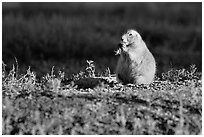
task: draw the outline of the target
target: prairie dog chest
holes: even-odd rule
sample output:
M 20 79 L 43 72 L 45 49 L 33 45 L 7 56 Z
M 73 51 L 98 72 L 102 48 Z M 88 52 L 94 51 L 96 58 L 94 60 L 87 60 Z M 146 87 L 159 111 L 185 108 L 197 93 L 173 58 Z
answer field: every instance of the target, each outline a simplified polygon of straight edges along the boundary
M 129 65 L 133 65 L 135 66 L 136 64 L 139 65 L 143 59 L 144 57 L 145 52 L 145 48 L 129 48 L 125 51 L 122 51 L 122 53 L 120 57 L 121 59 L 122 57 L 123 62 L 129 64 Z

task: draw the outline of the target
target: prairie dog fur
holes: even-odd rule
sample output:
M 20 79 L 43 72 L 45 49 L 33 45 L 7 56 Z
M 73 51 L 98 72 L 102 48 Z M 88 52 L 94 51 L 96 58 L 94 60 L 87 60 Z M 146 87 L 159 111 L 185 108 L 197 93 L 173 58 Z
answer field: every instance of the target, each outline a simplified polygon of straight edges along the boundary
M 129 30 L 124 34 L 123 35 L 120 42 L 118 51 L 120 55 L 120 57 L 117 64 L 116 71 L 117 80 L 122 82 L 124 84 L 132 83 L 133 84 L 150 84 L 154 79 L 156 71 L 156 63 L 154 58 L 151 52 L 150 52 L 142 38 L 138 32 L 132 29 L 130 30 Z

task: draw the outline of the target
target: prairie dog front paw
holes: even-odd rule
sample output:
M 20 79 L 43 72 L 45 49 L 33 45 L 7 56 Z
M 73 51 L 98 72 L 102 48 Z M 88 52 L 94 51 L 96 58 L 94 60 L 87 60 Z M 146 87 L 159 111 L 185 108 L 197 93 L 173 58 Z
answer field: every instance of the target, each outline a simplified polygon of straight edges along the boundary
M 126 53 L 128 49 L 126 45 L 124 43 L 121 48 L 123 52 L 124 50 Z

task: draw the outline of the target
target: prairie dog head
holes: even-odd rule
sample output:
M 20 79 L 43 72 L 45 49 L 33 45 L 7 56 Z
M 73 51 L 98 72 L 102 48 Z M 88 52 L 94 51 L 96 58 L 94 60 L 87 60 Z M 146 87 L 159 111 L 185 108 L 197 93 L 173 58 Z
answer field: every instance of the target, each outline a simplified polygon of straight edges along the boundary
M 142 39 L 142 38 L 138 32 L 132 29 L 131 29 L 126 32 L 126 33 L 122 35 L 121 40 L 118 46 L 119 46 L 119 48 L 116 52 L 116 55 L 121 54 L 122 50 L 123 51 L 127 52 L 129 48 L 130 49 L 133 49 L 137 47 L 137 45 L 142 45 L 137 43 L 141 43 Z
M 130 45 L 142 40 L 142 39 L 139 33 L 136 31 L 132 29 L 130 30 L 129 30 L 124 34 L 122 35 L 120 43 L 121 45 L 126 46 Z

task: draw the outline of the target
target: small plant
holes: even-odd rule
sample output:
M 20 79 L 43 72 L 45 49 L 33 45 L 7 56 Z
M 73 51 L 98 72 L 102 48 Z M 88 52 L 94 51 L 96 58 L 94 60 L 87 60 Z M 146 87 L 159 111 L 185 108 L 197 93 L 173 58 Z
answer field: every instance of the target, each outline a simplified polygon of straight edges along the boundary
M 91 60 L 87 60 L 88 66 L 86 67 L 86 71 L 85 72 L 88 77 L 95 77 L 95 67 L 93 63 L 95 62 Z
M 88 65 L 86 66 L 85 71 L 81 71 L 77 74 L 73 75 L 73 80 L 77 80 L 85 78 L 92 78 L 96 77 L 95 72 L 95 67 L 93 63 L 95 62 L 91 60 L 88 60 L 86 61 Z
M 45 83 L 46 87 L 46 88 L 50 89 L 55 92 L 58 92 L 61 86 L 61 81 L 65 79 L 65 73 L 61 71 L 58 71 L 58 75 L 56 76 L 54 73 L 54 65 L 51 70 L 51 71 L 50 75 L 48 72 L 42 79 L 43 83 Z

